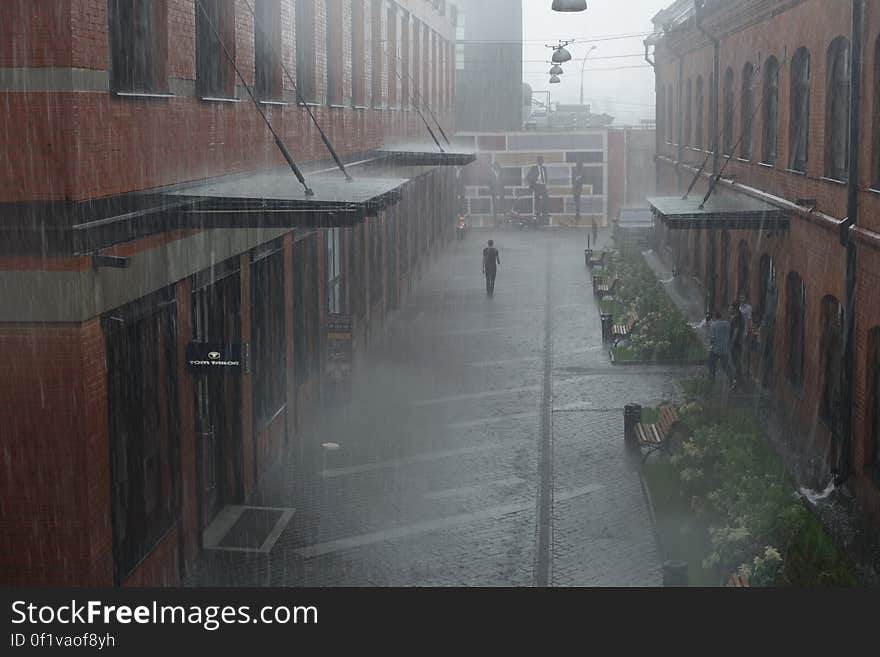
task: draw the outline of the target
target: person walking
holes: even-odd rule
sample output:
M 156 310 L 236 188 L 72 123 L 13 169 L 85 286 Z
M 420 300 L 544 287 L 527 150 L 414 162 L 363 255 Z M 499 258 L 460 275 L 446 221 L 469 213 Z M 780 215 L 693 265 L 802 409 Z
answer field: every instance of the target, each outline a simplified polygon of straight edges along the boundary
M 738 304 L 731 304 L 729 311 L 730 313 L 730 356 L 735 374 L 734 388 L 738 381 L 742 379 L 742 368 L 743 346 L 745 342 L 745 332 L 746 328 L 745 319 Z
M 487 296 L 494 296 L 494 288 L 497 271 L 501 264 L 499 251 L 494 246 L 494 240 L 488 240 L 488 245 L 483 251 L 483 273 L 486 278 L 486 286 Z
M 545 216 L 549 199 L 547 188 L 548 182 L 548 178 L 543 156 L 537 156 L 537 163 L 529 171 L 527 175 L 527 181 L 533 193 L 535 217 L 539 220 Z
M 710 323 L 709 328 L 709 377 L 711 382 L 714 383 L 716 378 L 716 371 L 719 360 L 729 380 L 734 386 L 736 383 L 730 368 L 729 358 L 730 322 L 722 318 L 721 313 L 716 311 L 714 318 Z
M 581 208 L 581 198 L 583 190 L 585 174 L 582 160 L 578 160 L 576 165 L 572 173 L 572 191 L 576 213 L 576 221 L 579 221 L 581 216 L 580 212 Z

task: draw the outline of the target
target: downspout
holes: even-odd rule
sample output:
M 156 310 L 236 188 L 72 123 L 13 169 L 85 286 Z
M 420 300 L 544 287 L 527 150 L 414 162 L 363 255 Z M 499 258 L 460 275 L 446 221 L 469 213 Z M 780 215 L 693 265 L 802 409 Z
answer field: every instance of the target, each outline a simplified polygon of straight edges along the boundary
M 714 67 L 712 97 L 710 105 L 710 109 L 713 119 L 713 129 L 717 134 L 718 126 L 718 116 L 720 77 L 720 40 L 706 30 L 702 24 L 704 0 L 694 0 L 695 12 L 695 22 L 697 29 L 714 45 Z M 717 277 L 717 269 L 713 264 L 706 309 L 707 314 L 715 309 L 716 301 Z M 714 226 L 709 229 L 709 262 L 718 263 L 716 241 L 716 232 Z M 718 175 L 720 163 L 720 141 L 714 145 L 713 160 L 713 177 Z
M 654 69 L 655 79 L 655 156 L 655 189 L 660 189 L 660 177 L 659 168 L 656 162 L 656 155 L 661 153 L 662 143 L 660 135 L 661 133 L 660 126 L 656 125 L 656 117 L 661 116 L 665 119 L 665 112 L 669 107 L 663 107 L 661 112 L 657 106 L 660 101 L 660 82 L 657 74 L 655 61 L 651 59 L 649 51 L 650 47 L 648 38 L 644 42 L 645 51 L 644 58 L 647 63 Z
M 859 174 L 862 62 L 865 0 L 853 0 L 850 57 L 851 70 L 849 124 L 849 172 L 847 184 L 847 217 L 842 223 L 840 231 L 840 242 L 846 249 L 846 290 L 843 370 L 841 388 L 841 424 L 839 451 L 835 485 L 841 486 L 852 474 L 851 461 L 854 419 L 853 396 L 856 289 L 857 243 L 851 236 L 851 229 L 857 225 L 859 209 Z

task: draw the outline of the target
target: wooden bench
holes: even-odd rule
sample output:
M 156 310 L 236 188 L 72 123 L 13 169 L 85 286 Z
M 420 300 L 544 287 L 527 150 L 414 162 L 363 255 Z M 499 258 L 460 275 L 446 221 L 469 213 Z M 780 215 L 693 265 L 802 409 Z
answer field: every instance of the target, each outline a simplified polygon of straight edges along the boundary
M 613 344 L 615 347 L 621 341 L 626 338 L 629 337 L 635 328 L 640 318 L 637 312 L 634 311 L 629 314 L 627 321 L 623 324 L 612 326 L 611 332 Z
M 668 451 L 669 439 L 675 426 L 680 420 L 676 407 L 670 403 L 660 407 L 660 414 L 659 421 L 655 424 L 646 424 L 640 423 L 636 424 L 635 429 L 640 446 L 646 447 L 647 451 L 643 460 L 646 461 L 648 456 L 655 451 L 662 449 Z
M 599 283 L 594 286 L 595 293 L 600 299 L 606 297 L 613 297 L 620 282 L 619 278 L 614 278 L 610 284 L 606 283 Z
M 735 573 L 729 576 L 726 586 L 729 587 L 750 587 L 748 576 L 739 573 Z

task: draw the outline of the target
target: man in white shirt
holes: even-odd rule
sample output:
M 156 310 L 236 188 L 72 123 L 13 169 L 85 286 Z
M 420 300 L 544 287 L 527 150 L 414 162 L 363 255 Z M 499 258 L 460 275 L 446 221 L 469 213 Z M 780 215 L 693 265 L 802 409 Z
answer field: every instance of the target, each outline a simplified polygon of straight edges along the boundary
M 548 177 L 544 162 L 543 156 L 537 156 L 537 164 L 531 168 L 527 176 L 527 180 L 533 192 L 535 216 L 539 218 L 547 214 L 547 206 L 549 199 L 547 191 Z

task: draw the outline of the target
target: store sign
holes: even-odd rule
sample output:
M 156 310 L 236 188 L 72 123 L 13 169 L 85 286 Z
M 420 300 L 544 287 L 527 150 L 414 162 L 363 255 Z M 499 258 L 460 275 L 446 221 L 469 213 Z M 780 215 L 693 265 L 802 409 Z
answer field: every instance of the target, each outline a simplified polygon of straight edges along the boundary
M 242 365 L 241 350 L 241 344 L 229 344 L 198 342 L 190 342 L 186 347 L 186 361 L 188 370 L 194 373 L 227 373 L 241 370 Z

